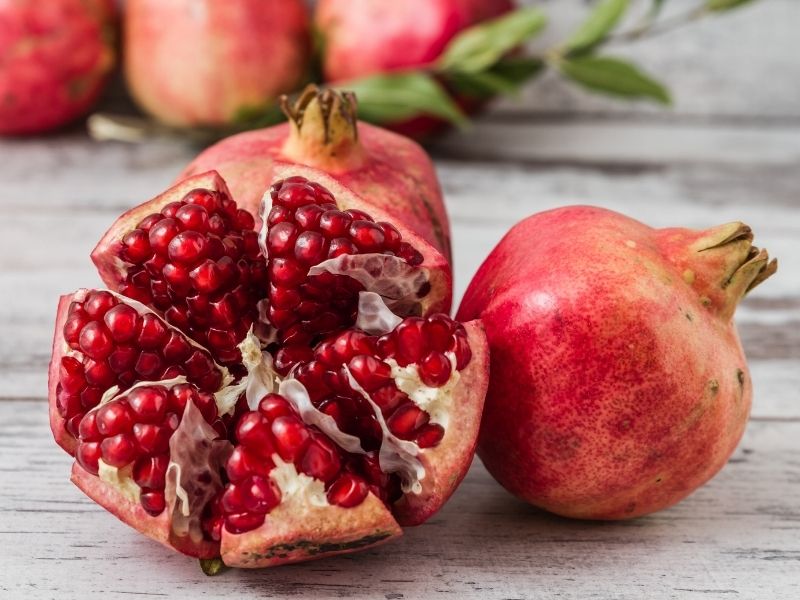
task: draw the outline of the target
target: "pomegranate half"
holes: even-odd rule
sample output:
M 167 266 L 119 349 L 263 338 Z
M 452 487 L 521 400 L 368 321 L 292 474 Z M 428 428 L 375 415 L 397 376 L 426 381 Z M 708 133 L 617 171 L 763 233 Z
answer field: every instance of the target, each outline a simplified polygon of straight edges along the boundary
M 50 371 L 50 419 L 56 441 L 76 458 L 71 478 L 86 494 L 128 524 L 161 543 L 194 557 L 220 559 L 230 566 L 259 567 L 341 553 L 381 543 L 401 534 L 401 526 L 421 524 L 445 503 L 465 474 L 474 452 L 488 376 L 486 340 L 479 322 L 458 324 L 440 311 L 449 302 L 450 290 L 442 256 L 412 232 L 331 179 L 307 167 L 273 183 L 263 203 L 260 229 L 249 212 L 237 207 L 220 176 L 213 172 L 194 176 L 119 218 L 91 255 L 110 290 L 80 290 L 60 301 Z
M 647 514 L 674 505 L 721 470 L 742 436 L 751 405 L 752 387 L 746 361 L 732 318 L 740 298 L 777 270 L 766 251 L 753 246 L 751 228 L 737 222 L 701 231 L 677 228 L 654 229 L 620 214 L 605 209 L 578 206 L 558 209 L 531 216 L 512 228 L 478 270 L 465 295 L 457 318 L 483 320 L 491 349 L 491 380 L 479 443 L 479 455 L 490 473 L 507 489 L 530 503 L 561 515 L 594 519 L 623 519 Z

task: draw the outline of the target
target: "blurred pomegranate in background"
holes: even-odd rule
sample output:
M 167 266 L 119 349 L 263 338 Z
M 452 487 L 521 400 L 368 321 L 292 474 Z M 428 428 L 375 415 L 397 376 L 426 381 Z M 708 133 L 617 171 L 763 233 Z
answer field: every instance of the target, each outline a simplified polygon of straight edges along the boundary
M 113 0 L 1 0 L 0 5 L 0 134 L 33 134 L 57 128 L 85 114 L 97 100 L 114 62 L 114 38 L 113 23 L 116 13 Z
M 401 2 L 387 3 L 382 0 L 319 0 L 315 15 L 315 25 L 322 38 L 322 65 L 324 80 L 331 82 L 345 81 L 379 73 L 392 72 L 431 64 L 439 58 L 451 40 L 460 32 L 473 25 L 500 16 L 514 8 L 513 0 L 405 0 Z M 395 130 L 415 138 L 423 138 L 447 127 L 442 120 L 426 116 L 422 116 L 398 123 L 384 124 Z M 465 112 L 473 112 L 483 105 L 482 99 L 456 95 L 456 101 Z
M 130 92 L 141 108 L 164 122 L 178 126 L 221 125 L 233 122 L 252 111 L 264 108 L 280 94 L 294 90 L 303 81 L 310 59 L 309 16 L 303 0 L 228 0 L 224 2 L 205 0 L 128 0 L 126 4 L 125 25 L 125 71 Z

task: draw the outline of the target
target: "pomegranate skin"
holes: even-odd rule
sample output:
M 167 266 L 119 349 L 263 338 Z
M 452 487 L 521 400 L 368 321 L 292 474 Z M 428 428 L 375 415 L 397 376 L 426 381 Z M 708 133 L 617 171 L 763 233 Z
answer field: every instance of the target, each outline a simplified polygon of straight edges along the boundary
M 382 0 L 319 0 L 314 18 L 315 26 L 323 41 L 322 65 L 324 80 L 332 82 L 341 82 L 380 73 L 392 72 L 429 65 L 439 58 L 451 40 L 464 29 L 483 21 L 498 17 L 514 8 L 513 0 L 408 0 L 403 2 L 387 3 Z M 390 129 L 418 140 L 426 140 L 449 129 L 450 123 L 425 114 L 413 118 L 386 124 Z M 486 104 L 486 99 L 456 94 L 453 99 L 468 114 L 477 113 Z
M 140 107 L 163 122 L 178 126 L 221 125 L 235 121 L 241 111 L 261 108 L 281 94 L 295 88 L 305 76 L 310 56 L 309 14 L 302 0 L 230 0 L 223 2 L 208 0 L 128 0 L 125 11 L 125 70 L 129 89 Z
M 564 516 L 592 519 L 622 519 L 648 514 L 675 504 L 716 474 L 724 465 L 742 436 L 753 396 L 750 375 L 732 317 L 739 298 L 774 272 L 778 264 L 752 245 L 752 232 L 740 222 L 701 231 L 651 228 L 625 216 L 604 209 L 578 206 L 558 209 L 532 216 L 515 226 L 496 247 L 473 278 L 458 313 L 458 319 L 482 318 L 491 350 L 490 386 L 480 433 L 478 453 L 490 473 L 511 492 L 534 505 Z
M 8 0 L 0 4 L 0 134 L 21 135 L 41 133 L 66 124 L 85 114 L 95 103 L 114 64 L 113 33 L 115 10 L 113 0 L 49 0 L 45 2 L 33 0 Z
M 427 65 L 437 60 L 453 37 L 471 25 L 499 16 L 513 8 L 512 0 L 406 0 L 402 2 L 387 3 L 382 0 L 321 0 L 316 7 L 315 24 L 324 39 L 323 73 L 327 81 L 339 81 L 358 78 L 377 73 L 388 72 Z
M 355 104 L 347 95 L 341 96 L 330 91 L 321 92 L 311 85 L 301 96 L 294 107 L 284 106 L 292 122 L 229 137 L 205 150 L 188 165 L 177 180 L 210 170 L 217 170 L 228 183 L 233 195 L 241 206 L 256 215 L 264 192 L 273 181 L 275 168 L 302 165 L 321 170 L 380 210 L 391 216 L 393 222 L 400 222 L 439 251 L 449 261 L 451 257 L 449 221 L 434 166 L 425 151 L 415 142 L 386 130 L 355 120 Z

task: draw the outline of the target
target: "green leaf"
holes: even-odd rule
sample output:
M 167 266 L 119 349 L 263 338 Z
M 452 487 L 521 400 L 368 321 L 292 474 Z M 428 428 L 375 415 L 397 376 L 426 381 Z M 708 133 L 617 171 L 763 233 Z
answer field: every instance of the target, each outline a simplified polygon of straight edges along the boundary
M 468 28 L 452 40 L 445 50 L 437 66 L 439 71 L 457 71 L 474 73 L 486 70 L 515 48 L 538 34 L 546 25 L 546 17 L 538 8 L 527 7 L 519 9 L 493 20 Z
M 708 10 L 713 11 L 724 11 L 739 7 L 754 1 L 752 0 L 707 0 L 705 5 Z
M 488 70 L 474 73 L 460 72 L 455 72 L 443 74 L 450 86 L 460 93 L 479 98 L 486 98 L 498 94 L 512 95 L 517 93 L 522 85 L 540 73 L 544 65 L 540 59 L 525 57 L 509 57 L 503 59 Z
M 573 53 L 587 50 L 601 42 L 606 36 L 617 24 L 629 6 L 629 0 L 603 0 L 597 4 L 588 17 L 582 24 L 567 40 L 564 45 L 565 52 Z
M 668 105 L 672 103 L 669 92 L 662 84 L 640 70 L 635 65 L 620 59 L 609 57 L 602 57 L 589 56 L 563 60 L 556 65 L 565 76 L 589 89 L 617 96 L 631 98 L 647 98 Z
M 459 126 L 465 126 L 467 119 L 443 87 L 429 73 L 411 72 L 377 75 L 344 83 L 336 87 L 353 92 L 357 95 L 359 116 L 364 120 L 380 123 L 402 120 L 425 114 L 442 118 Z

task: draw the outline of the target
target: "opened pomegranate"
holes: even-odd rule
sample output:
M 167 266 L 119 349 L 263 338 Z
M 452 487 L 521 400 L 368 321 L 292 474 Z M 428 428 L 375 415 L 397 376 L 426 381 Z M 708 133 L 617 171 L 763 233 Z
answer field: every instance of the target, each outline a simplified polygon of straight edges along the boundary
M 464 29 L 499 16 L 513 8 L 513 0 L 407 0 L 403 2 L 386 3 L 382 0 L 319 0 L 313 20 L 322 40 L 322 58 L 323 74 L 326 81 L 340 83 L 380 73 L 388 73 L 428 66 L 436 62 L 452 39 Z M 405 121 L 388 124 L 392 129 L 416 139 L 422 139 L 446 128 L 446 122 L 426 115 Z M 466 111 L 475 111 L 485 99 L 456 95 L 457 100 Z
M 76 457 L 71 479 L 88 495 L 131 526 L 170 547 L 199 558 L 219 557 L 230 566 L 258 567 L 340 553 L 378 544 L 402 533 L 400 527 L 422 523 L 442 506 L 466 473 L 474 451 L 487 381 L 488 358 L 483 330 L 477 322 L 460 324 L 439 311 L 449 300 L 449 286 L 436 251 L 388 215 L 376 210 L 330 179 L 325 185 L 298 174 L 275 182 L 264 199 L 262 229 L 257 233 L 253 217 L 235 204 L 217 173 L 194 176 L 119 218 L 92 256 L 110 290 L 81 290 L 60 301 L 50 373 L 50 418 L 56 441 Z
M 491 351 L 491 382 L 479 443 L 479 454 L 491 474 L 510 491 L 535 505 L 565 516 L 598 519 L 622 519 L 647 514 L 675 504 L 713 476 L 725 464 L 743 434 L 753 392 L 747 365 L 732 319 L 739 299 L 775 272 L 777 263 L 752 244 L 753 234 L 744 223 L 732 223 L 701 231 L 675 228 L 653 229 L 622 215 L 601 208 L 571 207 L 540 213 L 517 224 L 490 254 L 469 286 L 458 314 L 460 319 L 481 318 L 486 327 Z
M 251 111 L 264 109 L 281 94 L 292 90 L 301 83 L 306 73 L 310 57 L 310 35 L 307 8 L 302 0 L 229 0 L 222 2 L 211 0 L 128 0 L 125 5 L 125 65 L 127 82 L 133 97 L 142 108 L 162 121 L 179 126 L 220 125 L 235 122 Z
M 294 174 L 293 166 L 308 166 L 325 173 L 338 183 L 359 196 L 366 204 L 368 213 L 373 208 L 387 214 L 393 224 L 403 223 L 412 231 L 440 252 L 446 259 L 450 259 L 450 235 L 449 224 L 440 188 L 432 162 L 425 152 L 414 142 L 386 130 L 356 121 L 356 101 L 354 96 L 309 86 L 292 105 L 286 99 L 282 105 L 290 123 L 236 135 L 222 141 L 201 153 L 185 170 L 180 179 L 214 169 L 222 174 L 240 205 L 256 214 L 263 194 L 276 177 L 276 172 Z
M 0 4 L 0 134 L 33 134 L 51 130 L 82 116 L 94 105 L 114 64 L 114 23 L 116 12 L 113 0 L 6 0 Z

